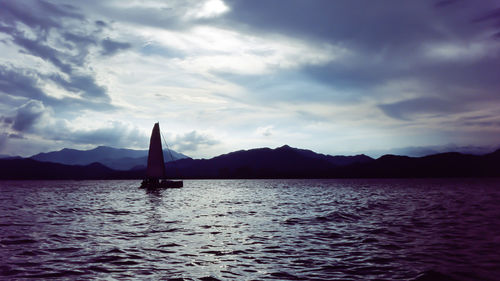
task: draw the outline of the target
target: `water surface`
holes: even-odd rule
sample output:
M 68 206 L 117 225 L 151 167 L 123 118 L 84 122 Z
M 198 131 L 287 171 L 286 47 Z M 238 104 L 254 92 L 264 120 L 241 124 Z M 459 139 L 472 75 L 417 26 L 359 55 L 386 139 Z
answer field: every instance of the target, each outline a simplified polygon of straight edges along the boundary
M 0 182 L 0 279 L 11 279 L 60 277 L 74 279 L 105 278 L 197 280 L 409 280 L 420 278 L 453 278 L 457 280 L 497 280 L 500 273 L 500 179 L 467 180 L 459 179 L 433 180 L 208 180 L 185 181 L 183 189 L 168 189 L 154 192 L 138 189 L 140 181 L 24 181 Z

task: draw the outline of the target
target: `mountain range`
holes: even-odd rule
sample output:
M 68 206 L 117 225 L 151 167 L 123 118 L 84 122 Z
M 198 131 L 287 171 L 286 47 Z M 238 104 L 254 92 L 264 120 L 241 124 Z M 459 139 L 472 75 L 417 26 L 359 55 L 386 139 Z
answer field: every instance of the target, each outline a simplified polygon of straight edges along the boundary
M 481 155 L 472 155 L 453 152 L 436 154 L 423 157 L 414 157 L 391 155 L 385 155 L 375 160 L 365 155 L 347 156 L 333 156 L 318 154 L 311 151 L 294 148 L 287 146 L 283 146 L 275 149 L 264 148 L 245 151 L 239 151 L 223 155 L 207 160 L 183 159 L 174 162 L 177 168 L 166 170 L 171 177 L 198 178 L 411 178 L 434 177 L 500 177 L 500 149 L 492 153 Z
M 293 148 L 287 145 L 275 149 L 265 148 L 238 151 L 218 156 L 207 160 L 203 159 L 183 159 L 174 162 L 176 168 L 167 170 L 167 174 L 173 177 L 202 178 L 299 178 L 325 177 L 333 168 L 357 164 L 371 162 L 375 160 L 365 155 L 347 156 L 334 156 L 319 154 L 309 150 Z
M 263 148 L 236 151 L 209 159 L 191 159 L 180 153 L 181 159 L 166 163 L 168 176 L 175 178 L 210 179 L 281 178 L 411 178 L 434 177 L 500 177 L 500 149 L 494 152 L 482 155 L 472 155 L 453 152 L 436 154 L 423 157 L 414 157 L 391 155 L 385 155 L 376 159 L 371 158 L 365 155 L 345 156 L 334 156 L 319 154 L 309 150 L 294 148 L 286 145 L 275 149 Z M 102 163 L 93 162 L 87 165 L 87 162 L 99 159 L 121 161 L 120 159 L 139 159 L 137 151 L 133 151 L 102 147 L 87 151 L 81 151 L 66 149 L 56 152 L 36 155 L 30 158 L 0 159 L 0 179 L 142 179 L 145 175 L 145 166 L 134 166 L 129 170 L 125 171 L 111 168 Z M 71 165 L 51 162 L 43 162 L 34 159 L 54 159 L 58 161 L 70 161 L 63 156 L 74 157 Z M 74 163 L 83 163 L 78 166 Z
M 71 165 L 88 165 L 96 162 L 100 163 L 109 168 L 116 170 L 145 169 L 147 161 L 148 150 L 136 150 L 115 148 L 103 146 L 100 146 L 90 150 L 78 150 L 65 148 L 59 151 L 55 151 L 46 153 L 41 153 L 31 156 L 31 159 L 44 162 L 50 162 Z M 164 160 L 168 162 L 179 159 L 188 158 L 186 155 L 170 150 L 170 154 L 167 150 L 164 150 Z

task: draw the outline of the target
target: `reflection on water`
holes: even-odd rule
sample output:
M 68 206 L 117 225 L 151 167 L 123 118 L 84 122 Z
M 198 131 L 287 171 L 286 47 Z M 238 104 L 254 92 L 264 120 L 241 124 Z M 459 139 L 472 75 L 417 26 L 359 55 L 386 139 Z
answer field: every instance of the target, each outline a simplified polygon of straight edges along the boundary
M 373 279 L 396 280 L 453 278 L 457 280 L 494 280 L 500 276 L 500 206 L 500 180 L 261 180 L 185 181 L 185 188 L 154 191 L 138 189 L 139 181 L 90 181 L 0 182 L 0 278 L 5 279 L 64 277 L 71 278 L 113 278 L 201 280 L 316 280 L 362 280 Z

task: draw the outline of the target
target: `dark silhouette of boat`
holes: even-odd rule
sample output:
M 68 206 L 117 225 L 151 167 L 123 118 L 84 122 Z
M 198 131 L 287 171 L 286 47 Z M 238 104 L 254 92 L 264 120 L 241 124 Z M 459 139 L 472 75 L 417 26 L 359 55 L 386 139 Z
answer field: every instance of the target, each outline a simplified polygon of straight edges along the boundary
M 141 188 L 178 188 L 183 187 L 183 181 L 178 181 L 170 180 L 166 179 L 165 165 L 161 141 L 161 136 L 160 132 L 159 123 L 155 123 L 151 134 L 147 166 L 146 174 L 146 178 L 141 182 Z

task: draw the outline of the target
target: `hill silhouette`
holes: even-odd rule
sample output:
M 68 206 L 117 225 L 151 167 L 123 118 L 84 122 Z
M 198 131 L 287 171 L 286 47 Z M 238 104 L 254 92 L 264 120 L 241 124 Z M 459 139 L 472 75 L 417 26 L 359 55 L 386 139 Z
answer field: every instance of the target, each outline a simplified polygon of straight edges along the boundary
M 238 151 L 218 156 L 208 160 L 190 159 L 182 159 L 170 164 L 174 169 L 167 169 L 167 174 L 173 177 L 196 178 L 304 178 L 325 177 L 336 167 L 359 163 L 367 163 L 375 160 L 365 155 L 349 156 L 332 156 L 320 154 L 308 150 L 298 149 L 286 145 L 275 149 L 262 148 Z
M 413 157 L 390 155 L 385 155 L 370 163 L 350 166 L 336 170 L 332 176 L 337 177 L 365 177 L 378 178 L 382 177 L 403 178 L 440 177 L 496 177 L 500 176 L 500 169 L 498 169 L 500 162 L 500 149 L 495 152 L 483 155 L 473 155 L 454 152 L 443 153 L 421 157 Z
M 42 162 L 31 159 L 0 159 L 0 178 L 3 179 L 105 179 L 110 177 L 115 171 L 99 163 L 94 163 L 85 166 L 75 165 L 68 165 L 46 162 Z
M 193 159 L 187 158 L 167 163 L 167 175 L 176 178 L 209 179 L 244 179 L 267 178 L 411 178 L 434 177 L 500 177 L 500 149 L 492 153 L 481 155 L 472 155 L 453 152 L 443 153 L 422 157 L 412 157 L 392 155 L 385 155 L 375 160 L 365 155 L 347 156 L 332 156 L 319 154 L 309 150 L 293 148 L 286 145 L 275 149 L 262 148 L 232 152 L 209 159 Z M 0 159 L 0 179 L 142 179 L 145 174 L 145 169 L 138 168 L 126 171 L 117 171 L 98 163 L 94 163 L 86 165 L 67 165 L 56 163 L 42 162 L 31 159 Z
M 145 169 L 147 161 L 148 150 L 143 150 L 121 149 L 104 146 L 100 146 L 90 150 L 78 150 L 65 148 L 59 151 L 50 152 L 37 154 L 30 157 L 35 160 L 46 162 L 50 162 L 71 165 L 88 165 L 97 162 L 116 170 L 127 170 L 140 167 Z M 171 150 L 170 153 L 164 150 L 164 158 L 166 162 L 186 158 L 188 157 L 184 155 Z

